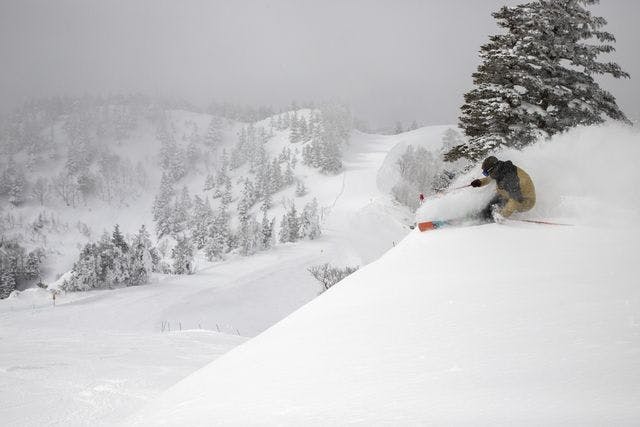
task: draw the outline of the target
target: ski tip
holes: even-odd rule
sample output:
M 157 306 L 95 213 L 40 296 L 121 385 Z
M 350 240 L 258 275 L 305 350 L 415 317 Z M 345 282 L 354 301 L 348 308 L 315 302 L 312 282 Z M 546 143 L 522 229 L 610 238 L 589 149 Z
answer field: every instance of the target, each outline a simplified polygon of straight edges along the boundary
M 418 230 L 423 231 L 432 230 L 435 228 L 432 221 L 429 221 L 425 222 L 419 222 L 418 225 Z
M 445 220 L 435 220 L 433 221 L 427 221 L 418 223 L 418 227 L 421 232 L 438 229 L 451 225 L 451 221 Z

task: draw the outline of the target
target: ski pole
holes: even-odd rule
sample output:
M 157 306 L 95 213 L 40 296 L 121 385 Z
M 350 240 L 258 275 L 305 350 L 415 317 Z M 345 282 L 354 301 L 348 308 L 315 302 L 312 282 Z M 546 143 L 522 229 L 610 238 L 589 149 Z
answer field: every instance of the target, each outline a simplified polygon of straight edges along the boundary
M 467 185 L 456 187 L 447 191 L 436 193 L 437 196 L 443 196 L 454 192 L 458 190 L 466 188 L 471 186 L 471 184 L 467 184 Z
M 547 225 L 564 226 L 573 226 L 573 224 L 561 223 L 551 222 L 547 221 L 535 220 L 521 219 L 507 218 L 507 220 L 512 221 L 525 222 L 530 223 Z

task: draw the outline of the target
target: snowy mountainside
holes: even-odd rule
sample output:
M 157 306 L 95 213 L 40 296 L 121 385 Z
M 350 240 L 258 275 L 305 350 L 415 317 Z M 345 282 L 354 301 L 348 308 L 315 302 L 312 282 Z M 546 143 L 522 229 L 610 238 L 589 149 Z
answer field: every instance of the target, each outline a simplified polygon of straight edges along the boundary
M 421 233 L 416 230 L 382 257 L 352 275 L 271 328 L 178 383 L 129 420 L 129 425 L 303 425 L 524 424 L 634 425 L 640 422 L 640 291 L 636 285 L 640 270 L 635 259 L 640 249 L 638 173 L 631 160 L 639 157 L 640 138 L 636 131 L 609 125 L 575 130 L 518 153 L 500 153 L 533 173 L 540 206 L 530 214 L 573 221 L 574 226 L 558 227 L 515 223 L 453 228 Z M 441 205 L 440 213 L 451 208 L 445 196 L 432 201 Z M 473 169 L 461 182 L 478 176 Z M 426 203 L 421 215 L 430 215 Z
M 44 247 L 47 253 L 42 278 L 45 283 L 50 283 L 71 267 L 79 252 L 79 246 L 91 240 L 96 240 L 105 229 L 110 232 L 116 223 L 125 234 L 135 233 L 143 223 L 153 233 L 154 227 L 151 207 L 159 185 L 162 172 L 160 154 L 162 144 L 158 135 L 159 119 L 150 112 L 136 112 L 136 118 L 127 130 L 116 136 L 101 127 L 111 122 L 102 117 L 101 108 L 96 107 L 85 111 L 57 116 L 41 133 L 41 144 L 46 144 L 37 156 L 30 153 L 30 147 L 13 149 L 15 153 L 5 159 L 1 166 L 7 166 L 6 162 L 14 162 L 25 172 L 30 183 L 25 190 L 24 201 L 16 206 L 0 197 L 0 210 L 5 237 L 14 238 L 28 247 Z M 181 110 L 166 110 L 161 114 L 164 125 L 180 150 L 187 151 L 192 144 L 199 155 L 181 183 L 194 191 L 201 192 L 203 176 L 214 167 L 219 150 L 232 146 L 241 123 L 230 121 L 222 121 L 220 143 L 215 147 L 206 146 L 203 141 L 213 116 Z M 64 200 L 58 193 L 56 179 L 66 174 L 69 169 L 74 169 L 79 157 L 83 163 L 95 187 L 90 196 L 83 198 L 77 194 Z M 47 192 L 41 203 L 31 198 L 29 192 L 39 178 L 47 181 Z M 73 147 L 83 143 L 81 150 Z M 82 131 L 83 137 L 73 136 Z M 117 108 L 119 106 L 107 106 L 102 108 Z
M 232 253 L 225 261 L 212 263 L 199 256 L 196 274 L 181 276 L 159 275 L 148 285 L 125 288 L 60 294 L 53 308 L 50 292 L 37 288 L 26 290 L 0 302 L 0 327 L 4 351 L 0 355 L 0 394 L 6 405 L 0 405 L 0 419 L 23 425 L 95 425 L 112 424 L 125 418 L 168 387 L 250 337 L 259 334 L 317 296 L 320 286 L 307 271 L 308 267 L 327 262 L 337 265 L 365 265 L 377 259 L 406 236 L 413 219 L 410 212 L 377 187 L 376 179 L 388 153 L 404 136 L 369 135 L 354 131 L 343 157 L 344 171 L 337 175 L 326 175 L 300 164 L 295 173 L 307 186 L 308 194 L 295 200 L 297 204 L 316 196 L 323 209 L 322 236 L 318 239 L 276 245 L 273 249 L 247 257 Z M 144 206 L 140 204 L 104 211 L 102 220 L 107 223 L 131 214 L 133 227 L 137 227 L 138 215 L 151 215 L 133 211 Z M 287 131 L 276 131 L 265 145 L 274 156 L 288 144 Z M 294 198 L 293 187 L 279 192 L 270 213 L 274 217 L 285 210 L 278 198 Z M 207 119 L 187 112 L 175 112 L 171 115 L 180 123 Z M 201 173 L 185 179 L 195 191 L 201 191 L 205 177 Z M 411 135 L 416 144 L 432 133 L 427 129 Z M 243 165 L 231 179 L 240 180 Z M 431 145 L 437 146 L 439 135 L 433 134 Z M 148 132 L 140 129 L 137 137 L 149 137 Z

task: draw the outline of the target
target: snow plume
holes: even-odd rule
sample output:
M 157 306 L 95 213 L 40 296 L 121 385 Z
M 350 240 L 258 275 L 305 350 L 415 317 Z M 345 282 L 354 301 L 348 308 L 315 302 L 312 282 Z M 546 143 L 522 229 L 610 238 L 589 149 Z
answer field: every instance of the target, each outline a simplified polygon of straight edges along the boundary
M 500 159 L 507 159 L 523 169 L 530 175 L 536 188 L 537 202 L 531 211 L 513 216 L 522 218 L 563 220 L 578 224 L 624 224 L 639 219 L 640 197 L 640 171 L 633 165 L 640 156 L 640 134 L 636 129 L 613 123 L 603 125 L 577 128 L 522 150 L 505 150 L 495 154 Z M 483 208 L 494 193 L 495 185 L 480 188 L 466 188 L 452 191 L 441 196 L 427 199 L 415 215 L 418 221 L 450 219 L 470 215 Z M 470 183 L 472 179 L 482 177 L 479 163 L 468 173 L 460 177 L 451 185 L 451 189 Z

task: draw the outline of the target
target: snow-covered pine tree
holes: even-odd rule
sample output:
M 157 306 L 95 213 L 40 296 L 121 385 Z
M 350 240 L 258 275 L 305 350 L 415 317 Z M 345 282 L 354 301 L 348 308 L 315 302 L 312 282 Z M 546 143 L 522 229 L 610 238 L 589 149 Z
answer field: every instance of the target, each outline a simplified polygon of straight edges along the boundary
M 321 235 L 320 223 L 320 219 L 317 199 L 315 197 L 313 200 L 305 205 L 299 221 L 300 223 L 300 232 L 299 230 L 300 237 L 306 237 L 313 240 Z
M 274 158 L 272 162 L 271 161 L 271 166 L 269 175 L 270 179 L 269 187 L 272 194 L 278 192 L 283 186 L 283 178 L 281 169 L 277 159 Z
M 269 220 L 265 211 L 264 213 L 260 229 L 261 233 L 261 238 L 260 245 L 262 250 L 268 250 L 273 246 L 275 238 L 274 232 L 275 222 L 275 217 Z
M 172 250 L 172 260 L 173 258 L 172 271 L 175 274 L 192 274 L 194 266 L 193 263 L 193 247 L 188 237 L 184 236 L 176 236 L 177 244 Z
M 287 220 L 288 226 L 287 226 L 289 233 L 288 241 L 293 242 L 297 241 L 300 237 L 300 219 L 296 210 L 295 203 L 291 203 L 291 206 L 287 214 Z
M 164 173 L 168 173 L 172 177 L 174 181 L 180 179 L 186 175 L 187 171 L 186 167 L 187 153 L 177 145 L 172 134 L 167 129 L 161 128 L 157 132 L 157 139 L 161 141 L 160 158 L 160 162 Z
M 114 230 L 112 234 L 112 242 L 114 246 L 118 248 L 124 253 L 128 252 L 129 248 L 124 238 L 124 237 L 120 231 L 118 223 L 114 226 Z
M 4 171 L 0 180 L 0 195 L 5 195 L 9 197 L 9 202 L 15 206 L 21 205 L 26 200 L 27 181 L 24 169 L 14 161 L 13 157 L 11 157 L 8 162 L 7 167 Z
M 299 180 L 296 183 L 296 187 L 295 194 L 297 197 L 301 197 L 307 194 L 307 190 L 305 185 L 303 181 Z
M 597 61 L 598 56 L 614 51 L 615 36 L 601 29 L 606 23 L 605 18 L 593 16 L 587 8 L 599 0 L 540 0 L 512 7 L 504 7 L 493 14 L 504 33 L 490 37 L 490 41 L 481 47 L 482 62 L 473 76 L 475 88 L 466 94 L 459 123 L 469 138 L 467 143 L 456 146 L 445 155 L 446 160 L 452 161 L 462 157 L 477 160 L 490 151 L 503 146 L 519 148 L 528 145 L 540 137 L 548 137 L 577 125 L 587 125 L 604 122 L 605 116 L 625 122 L 629 122 L 611 94 L 600 87 L 593 76 L 609 74 L 615 78 L 630 77 L 617 63 Z
M 263 196 L 262 203 L 260 209 L 262 212 L 266 214 L 266 213 L 273 205 L 272 198 L 271 194 L 267 193 Z
M 304 116 L 301 116 L 298 123 L 298 127 L 299 139 L 301 142 L 305 142 L 309 140 L 310 138 L 307 122 Z
M 173 186 L 173 179 L 168 172 L 164 172 L 161 179 L 160 187 L 153 204 L 153 218 L 156 224 L 156 234 L 159 239 L 166 235 L 170 235 L 173 230 L 172 220 L 173 204 L 173 200 L 175 196 L 175 190 Z
M 213 176 L 214 175 L 208 174 L 205 180 L 205 185 L 204 183 L 203 191 L 208 191 L 213 190 L 216 186 L 216 181 Z
M 213 116 L 210 122 L 205 136 L 203 142 L 208 147 L 212 148 L 218 145 L 222 140 L 222 134 L 223 122 L 221 118 L 217 116 Z
M 143 224 L 131 242 L 131 249 L 129 253 L 130 261 L 131 280 L 131 285 L 135 286 L 148 283 L 150 273 L 156 270 L 159 260 L 159 256 L 156 249 L 152 245 L 149 234 L 144 224 Z
M 174 236 L 185 231 L 188 227 L 190 218 L 190 214 L 193 204 L 187 187 L 183 186 L 180 196 L 176 201 L 171 212 L 171 229 Z
M 16 284 L 15 277 L 7 269 L 2 268 L 0 272 L 0 299 L 7 298 L 16 288 Z
M 297 115 L 297 113 L 294 113 L 291 122 L 289 139 L 291 143 L 297 143 L 301 141 L 302 140 L 302 136 L 300 130 L 299 121 Z
M 205 201 L 197 195 L 194 198 L 194 202 L 193 213 L 190 221 L 189 222 L 189 228 L 192 240 L 197 249 L 201 249 L 205 247 L 209 234 L 209 230 L 213 221 L 213 212 L 209 203 L 208 199 Z
M 288 186 L 293 184 L 295 180 L 293 169 L 290 162 L 286 162 L 285 171 L 283 179 L 283 182 L 284 186 Z
M 229 206 L 232 201 L 232 187 L 231 180 L 229 179 L 225 182 L 224 187 L 224 191 L 221 198 L 221 202 L 223 206 Z
M 282 217 L 280 223 L 280 227 L 278 237 L 280 242 L 282 243 L 286 243 L 291 241 L 290 239 L 291 233 L 288 218 L 288 214 L 284 213 Z
M 230 216 L 226 209 L 226 205 L 222 205 L 216 214 L 214 220 L 209 229 L 209 235 L 205 247 L 205 253 L 208 259 L 211 261 L 215 259 L 221 259 L 225 253 L 229 251 L 229 242 L 231 233 L 229 224 Z

